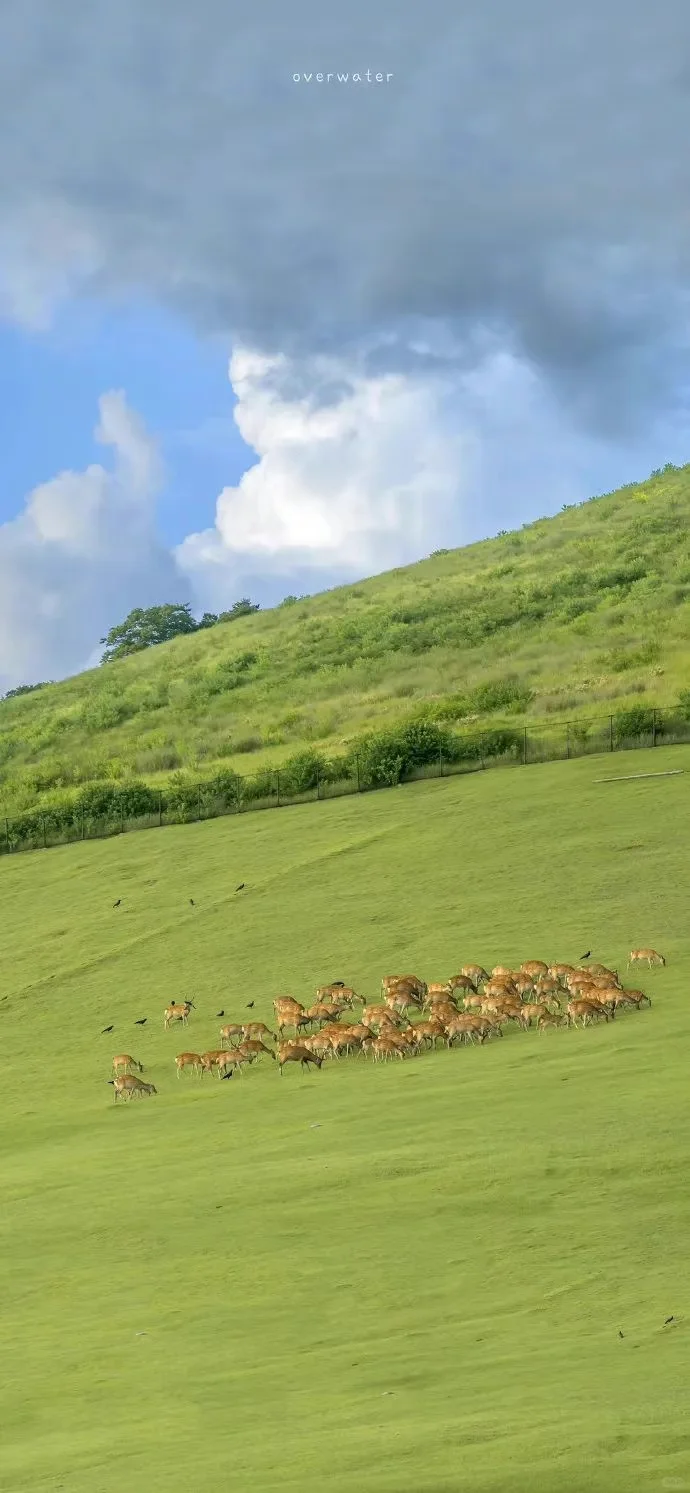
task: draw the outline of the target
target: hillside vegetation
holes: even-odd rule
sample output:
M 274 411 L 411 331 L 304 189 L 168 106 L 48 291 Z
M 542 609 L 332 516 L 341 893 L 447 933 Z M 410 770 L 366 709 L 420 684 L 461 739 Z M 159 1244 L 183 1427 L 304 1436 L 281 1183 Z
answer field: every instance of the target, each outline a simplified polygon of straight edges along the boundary
M 186 636 L 68 680 L 0 703 L 0 807 L 10 815 L 76 785 L 111 780 L 164 784 L 176 773 L 210 774 L 221 765 L 249 774 L 315 743 L 331 754 L 342 753 L 363 732 L 392 725 L 425 707 L 459 723 L 533 723 L 587 717 L 637 703 L 665 706 L 690 686 L 690 466 L 672 469 L 494 539 L 435 555 L 415 565 Z
M 1 860 L 0 1341 L 4 1365 L 0 1486 L 12 1493 L 187 1493 L 218 1488 L 237 1493 L 598 1493 L 682 1487 L 688 1471 L 684 1410 L 690 1366 L 687 1052 L 690 963 L 687 783 L 677 777 L 596 786 L 597 766 L 583 759 L 522 773 L 489 773 L 356 798 Z M 271 1018 L 273 997 L 289 992 L 305 1003 L 320 982 L 340 978 L 372 998 L 384 973 L 411 969 L 429 980 L 446 978 L 465 962 L 578 961 L 585 950 L 623 971 L 629 947 L 653 944 L 667 956 L 666 968 L 634 971 L 653 1006 L 586 1030 L 506 1031 L 504 1040 L 377 1065 L 358 1056 L 280 1077 L 269 1058 L 230 1083 L 175 1076 L 174 1054 L 218 1046 L 220 1018 Z M 158 1095 L 131 1104 L 112 1104 L 111 1057 L 124 1051 L 140 1060 Z M 197 1001 L 188 1028 L 163 1032 L 162 1006 L 190 994 Z M 690 768 L 690 747 L 659 748 L 655 767 Z M 621 754 L 619 772 L 647 771 L 649 753 Z

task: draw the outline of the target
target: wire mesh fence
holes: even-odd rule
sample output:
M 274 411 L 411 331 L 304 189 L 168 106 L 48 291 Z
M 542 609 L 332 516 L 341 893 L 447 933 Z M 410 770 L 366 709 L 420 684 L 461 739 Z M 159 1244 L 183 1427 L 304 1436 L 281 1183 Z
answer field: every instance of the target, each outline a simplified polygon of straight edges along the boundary
M 310 778 L 296 784 L 284 768 L 266 769 L 256 775 L 227 774 L 228 781 L 221 791 L 212 783 L 201 781 L 158 790 L 142 785 L 108 789 L 93 794 L 91 803 L 29 810 L 20 815 L 0 817 L 0 856 L 26 850 L 46 849 L 83 840 L 108 838 L 124 833 L 336 798 L 431 778 L 455 776 L 496 767 L 526 765 L 641 748 L 690 742 L 690 720 L 680 710 L 636 708 L 606 717 L 517 728 L 507 727 L 473 736 L 454 731 L 452 749 L 441 747 L 432 760 L 393 764 L 381 781 L 362 771 L 357 755 L 343 762 L 341 775 L 337 763 L 330 762 L 328 772 L 320 772 L 317 763 Z

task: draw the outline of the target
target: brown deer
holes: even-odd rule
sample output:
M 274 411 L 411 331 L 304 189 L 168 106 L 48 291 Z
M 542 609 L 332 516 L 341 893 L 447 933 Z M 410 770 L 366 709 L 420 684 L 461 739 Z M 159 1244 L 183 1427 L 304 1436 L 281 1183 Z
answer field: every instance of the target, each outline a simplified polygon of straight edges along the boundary
M 646 962 L 650 968 L 654 965 L 665 965 L 666 961 L 664 956 L 655 950 L 650 948 L 644 948 L 631 951 L 628 958 L 628 969 L 634 963 Z
M 202 1060 L 199 1054 L 189 1052 L 185 1052 L 177 1055 L 174 1061 L 176 1066 L 178 1080 L 183 1069 L 190 1067 L 196 1072 L 201 1073 L 202 1069 Z
M 178 1021 L 186 1025 L 192 1006 L 191 1002 L 187 1001 L 182 1003 L 177 1003 L 173 1002 L 166 1007 L 164 1013 L 164 1029 L 166 1029 L 172 1024 Z
M 246 1057 L 250 1062 L 259 1057 L 264 1053 L 271 1057 L 275 1062 L 276 1058 L 275 1052 L 264 1044 L 261 1040 L 255 1039 L 247 1039 L 240 1044 L 236 1049 L 237 1056 L 241 1059 Z
M 132 1069 L 137 1069 L 142 1074 L 144 1070 L 144 1066 L 130 1055 L 123 1054 L 114 1057 L 112 1066 L 115 1072 L 128 1071 Z
M 282 1077 L 284 1064 L 291 1062 L 299 1062 L 303 1069 L 308 1069 L 310 1064 L 320 1069 L 324 1059 L 304 1046 L 305 1045 L 280 1042 L 278 1048 L 278 1054 L 279 1072 Z
M 114 1099 L 116 1103 L 118 1098 L 127 1095 L 130 1099 L 137 1096 L 156 1094 L 157 1090 L 153 1084 L 145 1083 L 134 1075 L 125 1074 L 108 1081 L 114 1088 Z
M 280 1037 L 286 1028 L 295 1027 L 297 1022 L 304 1014 L 304 1006 L 290 997 L 283 997 L 275 1000 L 273 1004 L 278 1035 Z

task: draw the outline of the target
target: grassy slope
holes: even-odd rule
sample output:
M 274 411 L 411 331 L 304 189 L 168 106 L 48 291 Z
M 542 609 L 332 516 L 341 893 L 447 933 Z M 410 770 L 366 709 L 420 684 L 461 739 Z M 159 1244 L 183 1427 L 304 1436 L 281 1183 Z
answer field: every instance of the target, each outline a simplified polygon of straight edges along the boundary
M 198 771 L 222 759 L 245 773 L 277 760 L 311 740 L 335 752 L 360 730 L 396 720 L 422 699 L 515 673 L 536 693 L 528 718 L 538 720 L 602 713 L 644 697 L 651 704 L 672 703 L 680 686 L 690 686 L 687 640 L 690 612 L 690 466 L 668 472 L 531 525 L 523 531 L 427 559 L 419 564 L 186 638 L 0 706 L 0 799 L 4 812 L 13 813 L 60 784 L 131 773 L 159 782 L 180 765 Z M 231 689 L 233 659 L 250 652 L 257 657 Z
M 5 1369 L 0 1487 L 14 1493 L 107 1493 L 224 1488 L 246 1493 L 529 1493 L 624 1493 L 687 1474 L 687 1436 L 681 1423 L 690 1363 L 687 1055 L 689 974 L 688 776 L 595 787 L 600 763 L 587 760 L 425 784 L 377 795 L 17 857 L 0 863 L 2 986 L 0 1345 Z M 380 1067 L 352 1059 L 316 1074 L 254 1070 L 231 1083 L 176 1081 L 171 1058 L 184 1046 L 215 1045 L 218 1009 L 234 1017 L 252 997 L 262 1018 L 279 991 L 306 998 L 318 981 L 340 977 L 372 995 L 383 973 L 403 966 L 438 979 L 468 959 L 517 961 L 529 956 L 576 960 L 586 947 L 617 965 L 640 942 L 662 948 L 669 967 L 640 976 L 654 1006 L 592 1031 L 513 1032 L 502 1042 Z M 159 1097 L 117 1108 L 105 1083 L 113 1052 L 139 1054 Z M 161 1031 L 164 1001 L 194 992 L 199 1007 L 185 1036 Z M 690 767 L 690 748 L 658 748 L 655 769 Z M 649 771 L 648 752 L 617 758 L 616 772 Z

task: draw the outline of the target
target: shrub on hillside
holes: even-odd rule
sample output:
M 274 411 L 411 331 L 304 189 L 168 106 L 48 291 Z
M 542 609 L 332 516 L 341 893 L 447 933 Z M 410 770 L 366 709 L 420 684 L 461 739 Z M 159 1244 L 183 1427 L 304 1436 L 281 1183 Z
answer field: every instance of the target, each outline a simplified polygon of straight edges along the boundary
M 655 719 L 653 709 L 639 705 L 617 713 L 613 716 L 613 730 L 614 740 L 618 745 L 624 741 L 634 740 L 652 735 L 655 728 Z M 657 718 L 656 727 L 657 734 L 661 733 L 662 727 L 661 723 Z
M 433 721 L 413 720 L 396 727 L 363 735 L 354 742 L 345 764 L 350 774 L 358 770 L 361 787 L 398 783 L 405 772 L 438 761 L 442 754 L 448 761 L 452 760 L 454 741 L 453 734 Z

